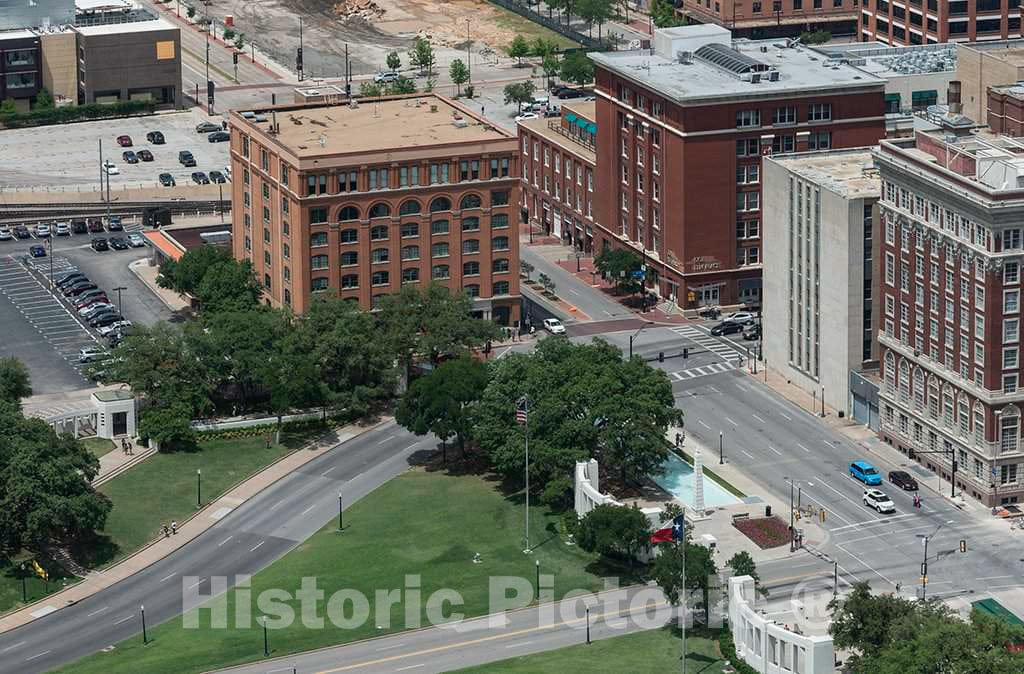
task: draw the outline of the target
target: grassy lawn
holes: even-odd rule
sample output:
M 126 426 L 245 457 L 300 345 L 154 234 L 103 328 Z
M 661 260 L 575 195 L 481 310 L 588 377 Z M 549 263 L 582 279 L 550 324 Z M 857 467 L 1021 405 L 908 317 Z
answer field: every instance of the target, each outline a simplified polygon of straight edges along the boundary
M 113 441 L 104 438 L 92 437 L 81 439 L 82 444 L 92 453 L 98 458 L 103 456 L 115 449 L 115 445 Z
M 74 576 L 66 576 L 58 567 L 47 565 L 47 569 L 50 574 L 50 579 L 48 583 L 37 576 L 32 570 L 31 561 L 26 561 L 26 568 L 25 589 L 29 603 L 60 590 L 67 583 L 77 580 Z M 8 561 L 0 561 L 0 611 L 5 611 L 22 603 L 22 585 L 20 565 L 20 560 Z
M 182 522 L 197 510 L 197 468 L 202 471 L 202 504 L 206 505 L 236 484 L 308 441 L 309 436 L 290 436 L 284 433 L 281 443 L 268 448 L 261 436 L 230 439 L 212 439 L 200 443 L 197 451 L 160 452 L 99 487 L 99 491 L 108 496 L 114 505 L 102 534 L 102 540 L 85 554 L 94 567 L 120 560 L 160 534 L 160 526 L 175 521 Z
M 622 672 L 660 674 L 680 671 L 680 658 L 681 642 L 678 629 L 666 627 L 614 637 L 543 653 L 523 656 L 476 667 L 458 670 L 462 674 L 563 674 L 574 671 L 602 674 L 618 674 Z M 719 655 L 716 641 L 704 637 L 687 634 L 687 654 L 686 671 L 691 674 L 721 674 L 725 662 Z
M 280 599 L 300 616 L 299 603 L 291 597 L 304 577 L 313 577 L 325 596 L 317 604 L 317 616 L 325 617 L 324 604 L 339 589 L 359 590 L 369 601 L 369 619 L 352 626 L 336 627 L 326 620 L 324 628 L 306 628 L 298 617 L 287 626 L 271 626 L 269 638 L 274 656 L 405 630 L 405 594 L 393 605 L 375 603 L 375 591 L 403 590 L 407 573 L 421 575 L 423 606 L 412 615 L 426 615 L 426 600 L 436 589 L 451 588 L 461 595 L 462 604 L 453 609 L 469 616 L 489 613 L 488 577 L 517 576 L 533 583 L 537 559 L 544 574 L 555 574 L 554 595 L 559 598 L 572 589 L 595 590 L 603 588 L 599 575 L 620 575 L 591 555 L 564 543 L 554 534 L 557 517 L 539 508 L 531 510 L 531 530 L 537 547 L 532 555 L 522 554 L 522 506 L 515 497 L 506 498 L 494 483 L 478 476 L 454 476 L 419 469 L 403 473 L 346 511 L 344 532 L 339 534 L 333 521 L 306 542 L 252 578 L 252 627 L 236 627 L 235 615 L 236 591 L 227 593 L 227 629 L 209 629 L 210 611 L 199 612 L 199 629 L 185 629 L 180 617 L 150 630 L 150 644 L 143 647 L 141 637 L 122 641 L 112 651 L 91 656 L 60 671 L 85 673 L 146 672 L 152 674 L 199 671 L 262 659 L 262 629 L 256 623 L 259 592 L 273 588 L 290 593 Z M 345 617 L 352 616 L 352 602 L 346 602 Z M 483 562 L 474 565 L 473 554 L 480 553 Z
M 497 26 L 523 36 L 530 42 L 540 37 L 552 42 L 562 49 L 579 48 L 580 44 L 558 33 L 513 12 L 507 10 L 497 5 L 492 5 L 497 13 L 495 22 Z M 491 45 L 497 51 L 501 51 L 498 47 L 507 47 L 507 45 Z

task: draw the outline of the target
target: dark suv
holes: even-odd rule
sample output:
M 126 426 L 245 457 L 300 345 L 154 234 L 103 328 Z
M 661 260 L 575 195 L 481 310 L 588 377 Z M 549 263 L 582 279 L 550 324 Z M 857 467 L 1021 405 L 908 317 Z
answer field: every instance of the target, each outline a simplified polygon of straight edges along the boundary
M 191 152 L 186 150 L 179 151 L 178 157 L 179 161 L 183 166 L 188 167 L 194 167 L 197 165 L 194 157 Z

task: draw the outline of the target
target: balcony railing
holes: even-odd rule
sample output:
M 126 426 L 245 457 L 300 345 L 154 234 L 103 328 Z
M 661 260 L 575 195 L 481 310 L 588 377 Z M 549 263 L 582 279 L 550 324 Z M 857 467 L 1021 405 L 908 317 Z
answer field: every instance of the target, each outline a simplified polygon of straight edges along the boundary
M 586 148 L 591 151 L 596 153 L 596 144 L 588 140 L 583 136 L 570 133 L 561 123 L 561 120 L 548 120 L 548 128 L 568 139 Z

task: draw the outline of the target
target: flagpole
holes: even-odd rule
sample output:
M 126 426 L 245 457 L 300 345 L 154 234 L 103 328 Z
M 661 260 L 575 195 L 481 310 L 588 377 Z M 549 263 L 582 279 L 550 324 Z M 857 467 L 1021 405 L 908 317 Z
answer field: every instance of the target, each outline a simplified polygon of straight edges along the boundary
M 683 536 L 681 543 L 682 547 L 681 561 L 682 567 L 683 590 L 680 594 L 680 616 L 682 661 L 682 674 L 686 674 L 686 627 L 685 623 L 686 615 L 685 557 L 686 534 L 685 523 L 684 519 Z M 705 607 L 705 611 L 708 612 L 708 607 Z
M 531 553 L 529 541 L 529 493 L 530 489 L 529 472 L 529 424 L 530 408 L 528 396 L 524 396 L 524 407 L 526 412 L 525 419 L 525 517 L 525 538 L 526 542 L 524 554 Z

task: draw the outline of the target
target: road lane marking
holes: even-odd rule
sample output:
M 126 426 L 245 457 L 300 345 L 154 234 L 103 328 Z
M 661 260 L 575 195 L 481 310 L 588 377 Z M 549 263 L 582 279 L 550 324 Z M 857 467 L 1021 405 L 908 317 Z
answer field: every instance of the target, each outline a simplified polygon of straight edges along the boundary
M 738 427 L 738 424 L 730 418 L 728 417 L 724 417 L 725 420 L 729 423 L 733 425 Z
M 161 583 L 169 579 L 174 577 L 176 574 L 176 572 L 168 575 L 161 579 L 160 580 Z
M 781 452 L 772 446 L 770 445 L 768 445 L 768 449 L 772 451 L 781 456 L 782 454 Z
M 194 583 L 187 588 L 187 589 L 191 589 L 196 587 L 200 585 L 204 582 L 205 579 L 200 579 L 200 580 Z
M 842 498 L 860 508 L 863 504 L 859 502 L 855 501 L 825 482 L 821 477 L 814 478 L 821 483 L 825 487 L 833 491 Z
M 785 414 L 780 412 L 780 416 L 789 421 L 793 420 L 792 419 L 792 418 Z
M 0 650 L 0 653 L 5 653 L 24 645 L 27 642 L 22 641 Z
M 303 511 L 302 511 L 301 515 L 305 515 L 309 512 L 316 507 L 316 504 L 313 504 Z
M 393 645 L 379 648 L 375 649 L 375 650 L 379 652 L 382 651 L 390 650 L 404 646 L 404 643 L 400 643 Z
M 811 450 L 810 450 L 802 444 L 798 443 L 797 442 L 797 446 L 807 453 L 810 453 Z
M 1012 575 L 1004 575 L 1000 576 L 982 577 L 976 579 L 980 581 L 993 580 L 1011 578 L 1015 577 Z
M 702 420 L 698 419 L 698 423 L 703 426 L 709 430 L 712 428 L 705 423 Z
M 396 437 L 395 434 L 391 434 L 384 438 L 380 441 L 375 444 L 380 445 L 381 445 L 386 443 Z
M 129 615 L 119 620 L 114 623 L 115 626 L 123 623 L 133 618 L 135 616 L 131 615 Z
M 516 648 L 528 645 L 534 642 L 530 640 L 528 641 L 522 642 L 515 644 L 506 645 L 505 648 L 507 649 Z
M 747 456 L 752 459 L 755 459 L 755 456 L 745 450 L 742 450 L 741 448 L 741 452 Z
M 418 664 L 412 665 L 396 669 L 396 672 L 400 671 L 404 671 L 417 668 L 424 667 L 426 663 L 420 663 Z
M 321 473 L 321 476 L 325 476 L 330 472 L 336 469 L 338 467 L 336 466 L 332 466 L 326 470 Z
M 257 545 L 250 549 L 250 552 L 253 552 L 260 547 L 266 542 L 264 541 L 260 541 Z
M 26 662 L 30 661 L 48 654 L 52 651 L 48 650 L 29 657 L 25 659 Z
M 109 609 L 109 605 L 95 611 L 91 613 L 87 614 L 87 617 L 92 617 L 97 615 Z
M 845 552 L 869 570 L 891 585 L 896 586 L 895 582 L 885 576 L 865 562 L 856 555 L 848 550 L 840 544 L 837 544 L 837 547 Z
M 752 413 L 751 416 L 752 418 L 761 423 L 766 423 L 764 419 L 757 415 Z
M 281 499 L 273 505 L 271 506 L 269 510 L 273 511 L 274 510 L 281 505 L 284 501 L 284 499 Z
M 220 543 L 219 542 L 218 547 L 222 546 L 226 543 L 233 538 L 233 535 L 230 535 Z

